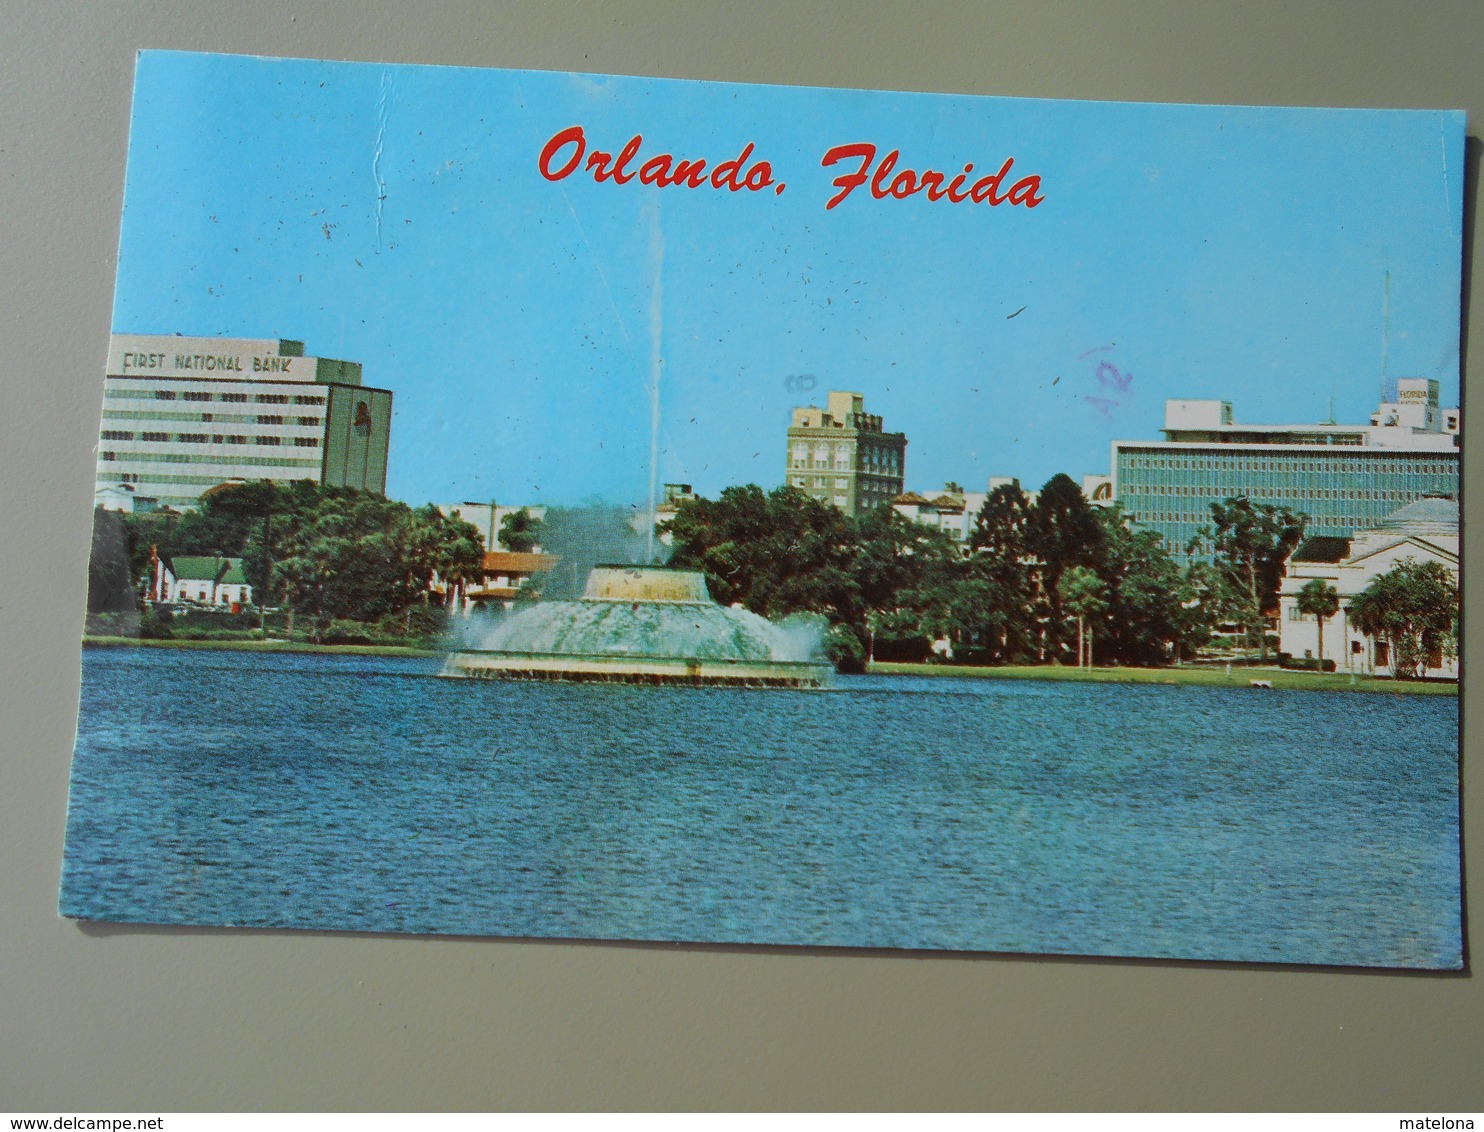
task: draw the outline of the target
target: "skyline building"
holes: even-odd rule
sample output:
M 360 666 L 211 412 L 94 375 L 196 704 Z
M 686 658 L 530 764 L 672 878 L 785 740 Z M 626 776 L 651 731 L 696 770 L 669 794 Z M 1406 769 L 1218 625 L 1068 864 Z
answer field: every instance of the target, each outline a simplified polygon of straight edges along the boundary
M 1383 401 L 1367 425 L 1315 424 L 1237 424 L 1229 400 L 1167 400 L 1162 441 L 1114 441 L 1111 446 L 1112 496 L 1134 522 L 1160 533 L 1170 554 L 1184 559 L 1189 542 L 1211 522 L 1210 504 L 1243 495 L 1257 503 L 1286 507 L 1309 516 L 1308 535 L 1348 538 L 1356 531 L 1372 529 L 1397 508 L 1429 496 L 1458 497 L 1460 411 L 1438 407 L 1439 382 L 1424 378 L 1400 378 L 1395 400 Z
M 112 335 L 106 369 L 95 488 L 100 498 L 130 497 L 128 509 L 193 508 L 207 490 L 231 480 L 311 481 L 385 493 L 392 397 L 390 390 L 363 386 L 360 363 L 304 355 L 304 343 L 295 340 Z
M 915 492 L 907 492 L 894 498 L 891 503 L 894 510 L 908 520 L 941 531 L 958 544 L 964 554 L 968 554 L 976 520 L 990 491 L 994 489 L 997 481 L 992 479 L 987 492 L 968 492 L 955 482 L 946 483 L 941 492 L 931 495 Z
M 494 501 L 465 501 L 457 504 L 437 504 L 438 510 L 446 516 L 467 522 L 479 529 L 487 551 L 495 551 L 504 549 L 499 540 L 499 533 L 506 519 L 524 510 L 532 521 L 539 523 L 544 520 L 547 508 L 538 504 L 515 505 L 511 504 L 499 504 Z
M 830 390 L 824 410 L 816 406 L 794 407 L 787 435 L 786 483 L 853 516 L 890 502 L 904 491 L 906 434 L 884 432 L 882 416 L 865 413 L 863 394 Z
M 1318 536 L 1307 538 L 1288 559 L 1279 594 L 1280 650 L 1294 656 L 1332 662 L 1338 671 L 1396 675 L 1392 642 L 1367 636 L 1348 619 L 1350 602 L 1382 575 L 1404 562 L 1441 564 L 1457 585 L 1461 564 L 1459 504 L 1454 499 L 1428 498 L 1400 507 L 1369 529 L 1356 531 L 1351 538 Z M 1303 587 L 1317 579 L 1334 588 L 1338 600 L 1336 612 L 1326 619 L 1321 633 L 1318 616 L 1303 612 L 1298 605 Z M 1423 659 L 1426 677 L 1458 679 L 1460 658 L 1440 647 Z

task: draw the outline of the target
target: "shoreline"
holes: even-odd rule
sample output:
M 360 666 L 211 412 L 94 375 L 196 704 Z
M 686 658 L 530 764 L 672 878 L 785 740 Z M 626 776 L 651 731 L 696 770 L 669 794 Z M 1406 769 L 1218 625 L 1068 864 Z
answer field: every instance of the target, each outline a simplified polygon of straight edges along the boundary
M 357 654 L 383 656 L 422 657 L 435 657 L 444 655 L 445 650 L 426 649 L 415 646 L 356 644 L 321 644 L 273 639 L 265 640 L 213 640 L 133 638 L 129 637 L 85 635 L 82 640 L 83 648 L 121 648 L 132 647 L 155 648 L 214 649 L 230 651 L 306 653 L 317 654 Z
M 1348 673 L 1324 673 L 1268 667 L 1234 668 L 1229 676 L 1224 669 L 1189 666 L 1161 668 L 1120 667 L 1085 670 L 1052 665 L 980 667 L 937 664 L 873 662 L 867 674 L 983 679 L 1046 680 L 1092 683 L 1160 684 L 1173 686 L 1252 688 L 1252 680 L 1270 681 L 1273 690 L 1335 692 L 1404 695 L 1458 696 L 1458 683 L 1450 681 L 1393 680 L 1389 678 L 1357 675 L 1353 684 Z
M 1356 676 L 1354 684 L 1347 673 L 1332 674 L 1267 667 L 1234 668 L 1229 676 L 1224 669 L 1192 666 L 1157 668 L 1096 668 L 1089 671 L 1053 665 L 980 667 L 914 663 L 875 662 L 865 675 L 910 676 L 941 678 L 1036 680 L 1095 683 L 1156 684 L 1173 686 L 1251 688 L 1251 680 L 1270 680 L 1273 690 L 1345 692 L 1400 695 L 1459 696 L 1458 683 L 1445 681 L 1400 681 L 1369 676 Z M 327 644 L 279 640 L 198 640 L 152 639 L 111 636 L 83 636 L 83 648 L 166 648 L 338 655 L 361 655 L 430 658 L 446 655 L 447 650 L 405 645 Z

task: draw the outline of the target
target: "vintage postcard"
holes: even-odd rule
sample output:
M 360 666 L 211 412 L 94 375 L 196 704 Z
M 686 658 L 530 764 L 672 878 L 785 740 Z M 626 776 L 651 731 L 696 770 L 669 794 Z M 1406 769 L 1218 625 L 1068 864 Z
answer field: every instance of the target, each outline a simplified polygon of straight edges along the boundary
M 1435 969 L 1462 966 L 1458 698 L 1460 286 L 1465 121 L 1459 112 L 1107 104 L 148 52 L 137 68 L 114 313 L 103 373 L 89 594 L 60 911 L 84 920 L 507 936 L 952 950 Z

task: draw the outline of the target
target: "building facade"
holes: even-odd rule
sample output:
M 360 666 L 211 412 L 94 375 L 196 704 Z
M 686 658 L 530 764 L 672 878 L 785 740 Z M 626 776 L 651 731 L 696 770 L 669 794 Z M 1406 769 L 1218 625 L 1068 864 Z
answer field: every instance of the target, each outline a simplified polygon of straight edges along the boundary
M 448 582 L 435 575 L 431 589 L 449 606 L 467 614 L 475 609 L 512 608 L 522 589 L 537 575 L 550 573 L 560 561 L 559 556 L 535 552 L 524 553 L 497 550 L 486 552 L 483 558 L 481 578 L 466 585 Z
M 680 483 L 667 483 L 662 485 L 662 497 L 656 507 L 653 519 L 656 540 L 666 547 L 673 546 L 673 534 L 667 525 L 675 519 L 681 506 L 698 498 L 690 484 Z
M 889 503 L 903 492 L 906 440 L 905 434 L 884 432 L 882 417 L 865 413 L 862 394 L 830 390 L 825 410 L 814 406 L 793 408 L 788 437 L 785 482 L 824 502 L 830 503 L 852 516 Z
M 1357 532 L 1353 538 L 1311 537 L 1298 547 L 1290 558 L 1280 590 L 1280 650 L 1296 657 L 1332 661 L 1339 672 L 1395 675 L 1389 642 L 1370 638 L 1349 622 L 1346 612 L 1351 601 L 1378 577 L 1405 561 L 1440 563 L 1457 581 L 1460 565 L 1460 528 L 1458 503 L 1450 499 L 1427 498 L 1395 510 L 1372 529 Z M 1324 622 L 1322 635 L 1317 617 L 1299 610 L 1299 591 L 1316 578 L 1335 588 L 1340 609 Z M 1439 651 L 1425 659 L 1427 677 L 1458 678 L 1458 658 Z
M 305 355 L 298 341 L 113 335 L 107 363 L 96 480 L 98 490 L 125 487 L 133 493 L 133 509 L 146 510 L 156 507 L 193 508 L 206 490 L 230 480 L 301 480 L 384 493 L 392 402 L 391 391 L 363 386 L 361 364 Z
M 152 547 L 145 597 L 148 602 L 159 604 L 192 604 L 226 609 L 236 614 L 251 604 L 252 588 L 248 582 L 240 558 L 205 556 L 178 556 L 163 560 Z
M 945 484 L 942 492 L 931 497 L 915 492 L 908 492 L 893 499 L 891 505 L 896 512 L 911 521 L 941 531 L 968 552 L 972 538 L 975 523 L 987 497 L 987 492 L 966 492 L 956 483 Z
M 440 512 L 449 518 L 460 519 L 474 526 L 480 531 L 486 550 L 493 551 L 504 549 L 498 541 L 501 528 L 507 518 L 524 510 L 531 519 L 539 523 L 545 519 L 546 507 L 539 505 L 500 505 L 494 502 L 466 501 L 458 504 L 437 505 Z
M 1368 425 L 1306 424 L 1284 425 L 1243 425 L 1234 423 L 1230 401 L 1167 400 L 1163 441 L 1114 441 L 1112 445 L 1112 496 L 1136 523 L 1160 533 L 1170 554 L 1183 557 L 1191 540 L 1211 522 L 1210 505 L 1237 496 L 1307 514 L 1309 535 L 1347 537 L 1356 531 L 1372 528 L 1398 507 L 1428 496 L 1457 496 L 1459 484 L 1459 410 L 1438 408 L 1438 383 L 1430 379 L 1404 378 L 1398 382 L 1398 401 L 1383 403 Z

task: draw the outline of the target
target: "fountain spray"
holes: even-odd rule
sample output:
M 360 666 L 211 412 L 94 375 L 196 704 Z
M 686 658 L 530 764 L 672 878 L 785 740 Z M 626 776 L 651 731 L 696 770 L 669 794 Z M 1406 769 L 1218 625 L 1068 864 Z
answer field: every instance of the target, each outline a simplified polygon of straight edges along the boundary
M 665 252 L 659 197 L 654 195 L 650 208 L 650 257 L 652 273 L 650 324 L 650 374 L 649 389 L 651 426 L 649 466 L 646 565 L 654 562 L 654 531 L 657 513 L 659 434 L 661 417 L 660 388 L 662 366 L 663 314 L 663 275 Z

